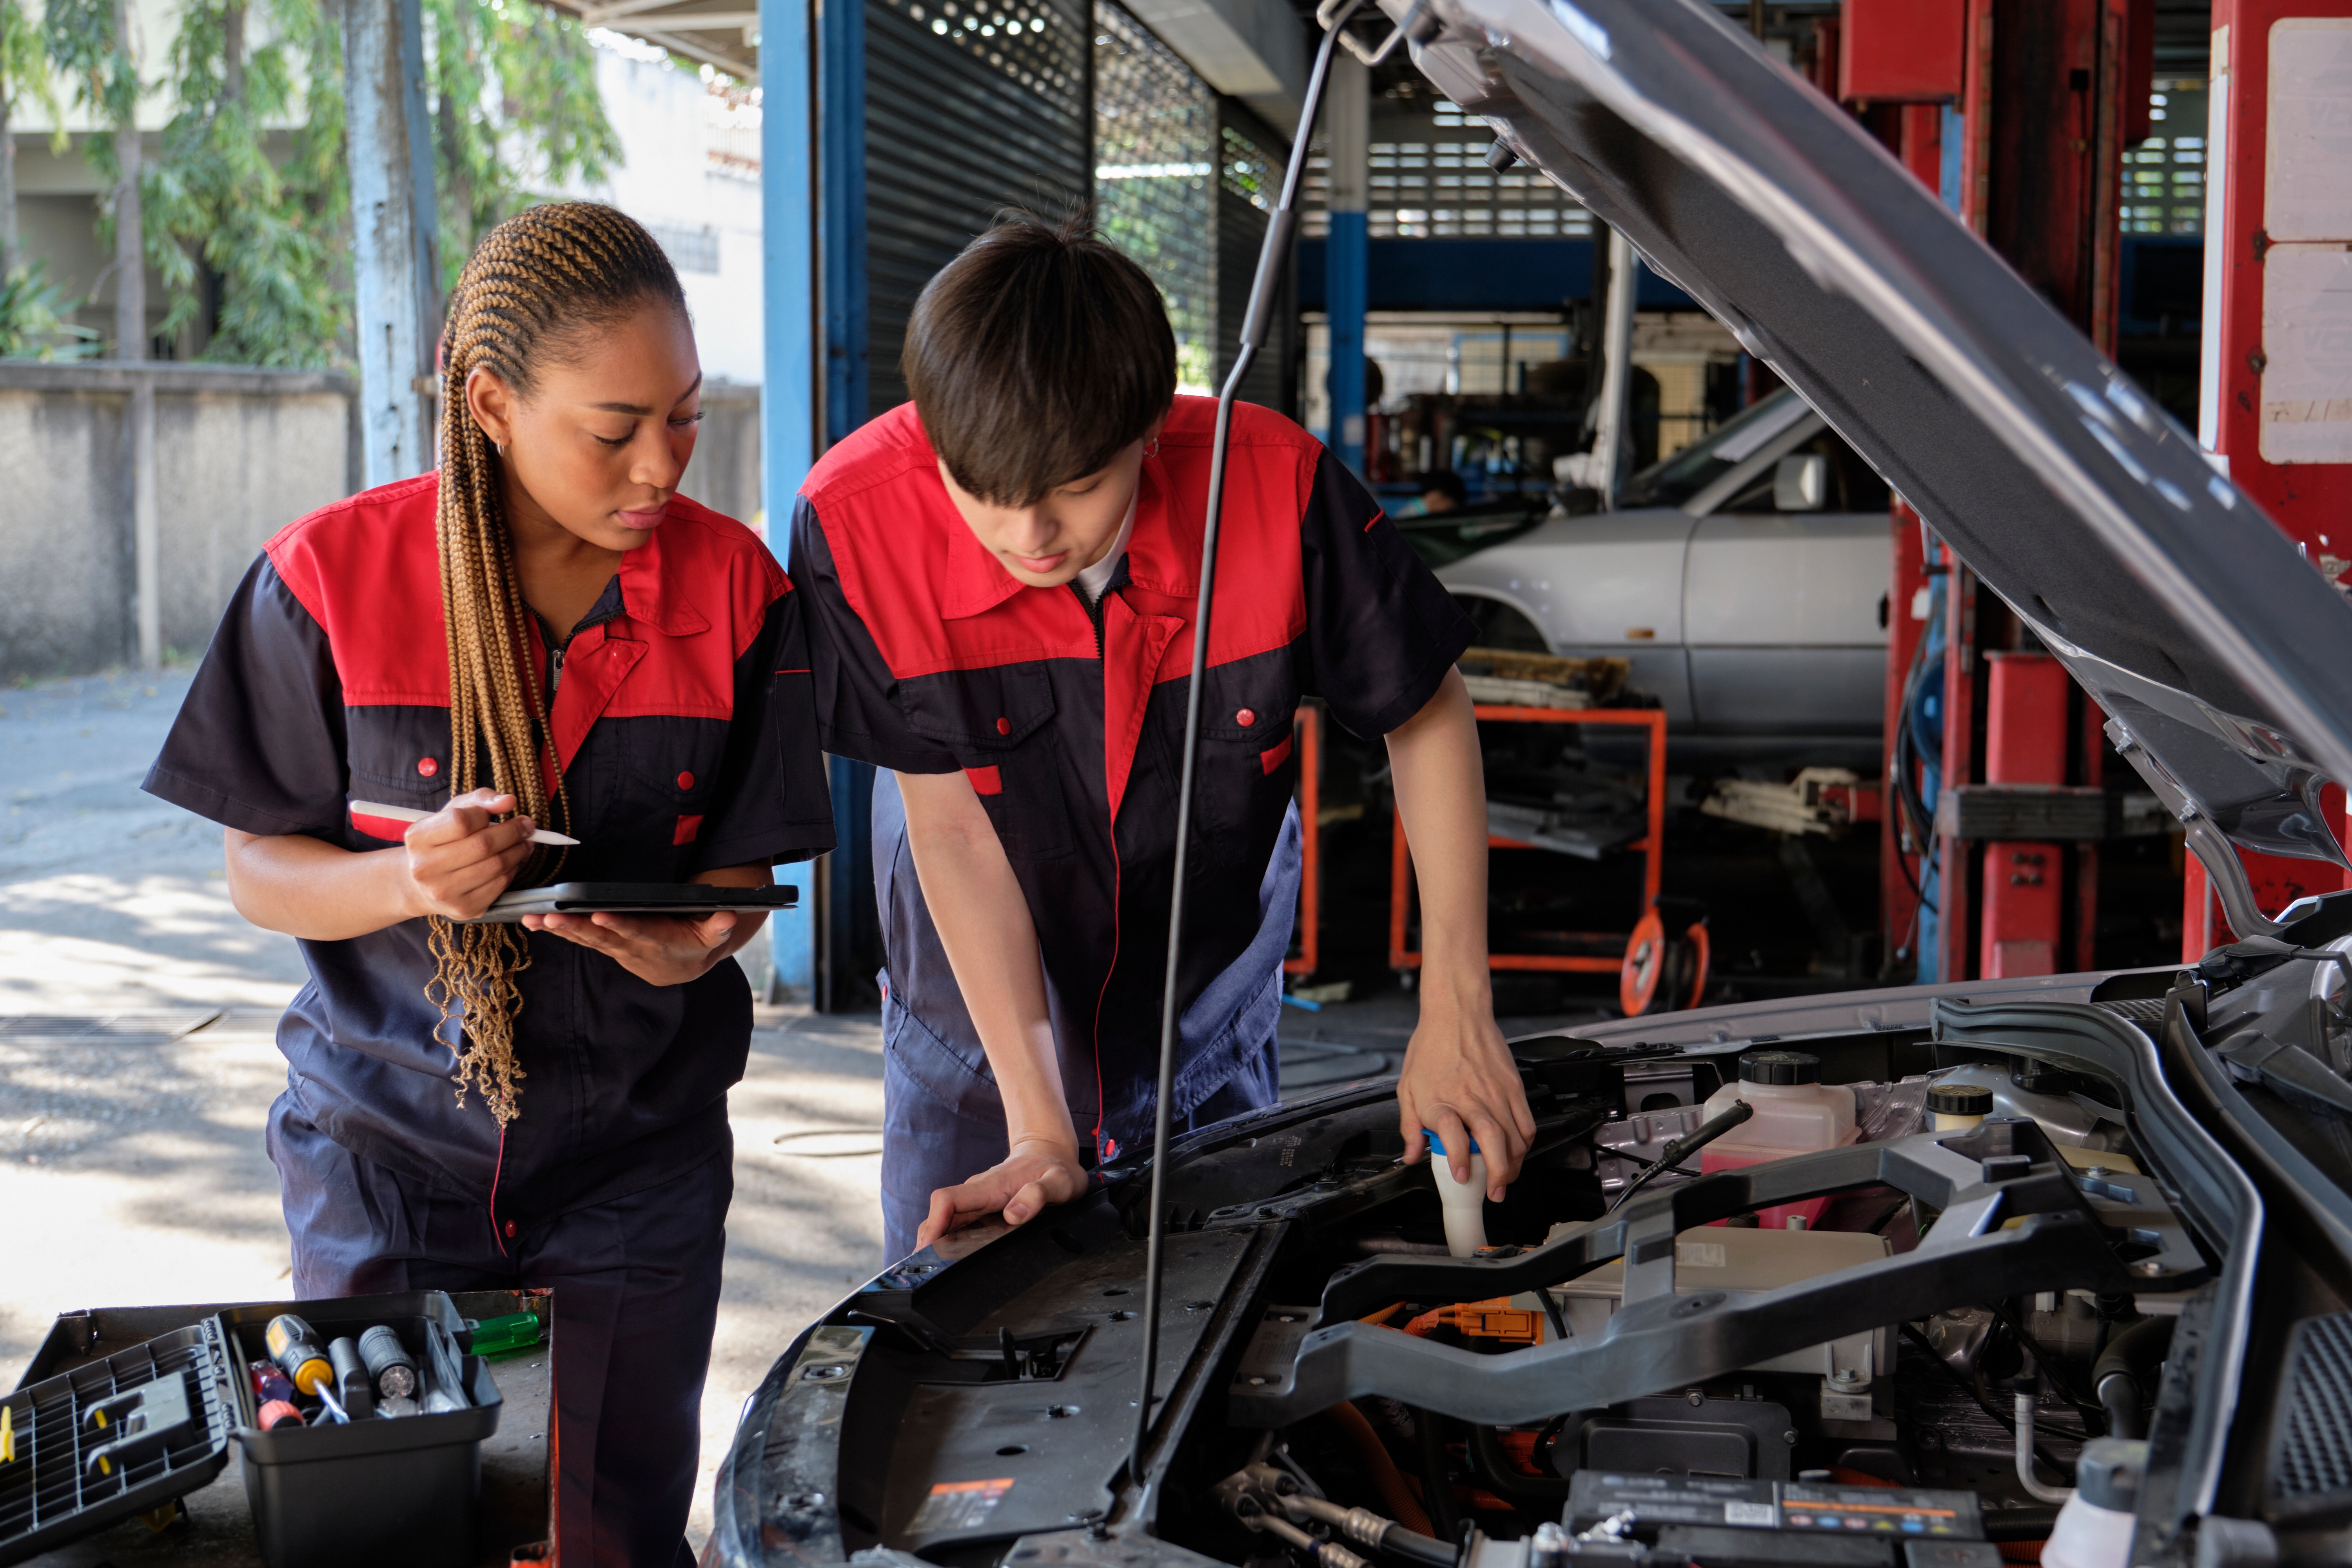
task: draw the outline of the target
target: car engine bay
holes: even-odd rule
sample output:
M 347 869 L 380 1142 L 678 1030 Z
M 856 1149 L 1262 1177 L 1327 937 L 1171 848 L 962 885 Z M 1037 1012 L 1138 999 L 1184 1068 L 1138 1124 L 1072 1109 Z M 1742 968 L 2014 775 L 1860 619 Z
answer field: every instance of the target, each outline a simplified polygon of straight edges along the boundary
M 1238 1568 L 1551 1568 L 1570 1558 L 1712 1568 L 1766 1563 L 2117 1563 L 2340 1561 L 2352 1513 L 2352 1331 L 2334 1221 L 2314 1210 L 2293 1220 L 2296 1247 L 2267 1240 L 2288 1218 L 2263 1159 L 2317 1161 L 2300 1188 L 2338 1209 L 2352 1166 L 2343 952 L 2270 939 L 2222 950 L 2194 969 L 2080 977 L 2080 1000 L 2042 990 L 1856 1007 L 1860 1029 L 1665 1043 L 1624 1037 L 1652 1019 L 1514 1044 L 1539 1129 L 1519 1180 L 1454 1234 L 1431 1163 L 1404 1163 L 1392 1086 L 1368 1082 L 1189 1134 L 1170 1150 L 1167 1271 L 1153 1423 L 1140 1473 L 1132 1461 L 1145 1184 L 1121 1167 L 1056 1222 L 971 1233 L 884 1273 L 803 1337 L 749 1408 L 729 1473 L 762 1539 L 806 1563 L 867 1553 L 948 1565 L 1223 1563 Z M 2256 1285 L 2299 1306 L 2284 1331 L 2256 1331 Z

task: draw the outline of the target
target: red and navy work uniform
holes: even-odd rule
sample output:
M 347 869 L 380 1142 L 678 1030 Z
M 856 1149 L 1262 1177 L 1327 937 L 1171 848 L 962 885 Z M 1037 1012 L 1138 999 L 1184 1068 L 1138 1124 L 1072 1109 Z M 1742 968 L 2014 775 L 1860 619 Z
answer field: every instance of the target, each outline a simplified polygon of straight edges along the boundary
M 311 977 L 282 1018 L 278 1041 L 290 1069 L 268 1126 L 294 1249 L 294 1294 L 306 1299 L 424 1289 L 554 1288 L 564 1562 L 681 1563 L 732 1179 L 725 1095 L 745 1067 L 751 1020 L 747 981 L 731 962 L 682 986 L 647 984 L 605 956 L 547 933 L 530 933 L 516 1032 L 520 1116 L 503 1131 L 477 1093 L 457 1105 L 452 1050 L 425 990 L 435 973 L 425 920 L 413 919 L 360 938 L 300 943 Z M 833 844 L 799 598 L 758 539 L 734 521 L 679 497 L 567 638 L 533 626 L 531 658 L 553 693 L 549 721 L 570 805 L 564 879 L 673 883 L 710 868 L 803 859 Z M 449 681 L 435 531 L 436 479 L 431 475 L 364 492 L 292 523 L 270 542 L 236 592 L 145 788 L 225 826 L 260 836 L 302 834 L 353 852 L 385 848 L 407 825 L 353 813 L 354 801 L 436 810 L 449 798 Z
M 1024 894 L 1039 939 L 1063 1082 L 1075 1123 L 1099 1160 L 1150 1134 L 1156 1082 L 1179 773 L 1214 400 L 1181 396 L 1142 466 L 1129 552 L 1097 605 L 1077 586 L 1027 588 L 1003 570 L 955 511 L 912 404 L 899 406 L 831 449 L 804 485 L 793 524 L 793 572 L 806 601 L 824 749 L 909 774 L 964 772 L 982 799 Z M 1203 1123 L 1274 1100 L 1282 960 L 1293 928 L 1298 876 L 1293 715 L 1303 694 L 1321 697 L 1339 723 L 1367 739 L 1387 734 L 1425 706 L 1471 637 L 1471 625 L 1368 494 L 1309 435 L 1276 414 L 1243 405 L 1234 417 L 1191 848 L 1173 1124 Z M 1002 1100 L 918 885 L 895 785 L 882 780 L 875 792 L 874 851 L 886 937 L 884 1222 L 894 1257 L 908 1248 L 935 1188 L 961 1181 L 1005 1157 Z

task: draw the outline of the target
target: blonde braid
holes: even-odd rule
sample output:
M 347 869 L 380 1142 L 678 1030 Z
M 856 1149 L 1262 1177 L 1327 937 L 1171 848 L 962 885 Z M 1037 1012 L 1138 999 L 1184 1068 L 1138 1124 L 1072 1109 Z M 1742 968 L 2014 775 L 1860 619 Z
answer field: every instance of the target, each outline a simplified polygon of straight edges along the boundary
M 493 227 L 472 254 L 450 300 L 440 411 L 441 461 L 436 532 L 449 668 L 451 749 L 448 785 L 453 797 L 486 784 L 516 798 L 520 813 L 546 826 L 570 823 L 571 806 L 551 738 L 547 699 L 535 667 L 493 447 L 467 403 L 467 379 L 477 367 L 494 371 L 520 395 L 529 395 L 539 354 L 562 352 L 585 329 L 611 321 L 656 299 L 684 309 L 683 292 L 661 247 L 641 226 L 609 206 L 561 202 L 528 209 Z M 523 1002 L 518 976 L 530 963 L 526 937 L 515 924 L 457 923 L 436 915 L 428 921 L 436 973 L 426 991 L 446 1026 L 459 1024 L 456 1081 L 459 1105 L 473 1086 L 502 1126 L 517 1118 L 520 1079 L 527 1076 L 514 1055 L 515 1021 Z M 563 853 L 535 849 L 510 884 L 521 888 L 552 880 Z

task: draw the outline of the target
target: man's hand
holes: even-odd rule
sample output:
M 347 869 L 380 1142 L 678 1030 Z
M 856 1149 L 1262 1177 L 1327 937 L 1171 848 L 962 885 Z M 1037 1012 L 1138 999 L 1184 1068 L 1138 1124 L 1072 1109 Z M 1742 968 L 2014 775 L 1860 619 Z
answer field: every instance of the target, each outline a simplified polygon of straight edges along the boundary
M 492 818 L 517 810 L 515 796 L 483 787 L 453 798 L 443 809 L 408 827 L 400 860 L 401 894 L 409 917 L 436 915 L 458 921 L 479 916 L 499 897 L 530 852 L 530 838 L 536 824 L 520 814 L 501 822 Z
M 1515 1179 L 1536 1129 L 1520 1079 L 1490 1007 L 1447 1005 L 1424 993 L 1420 1021 L 1409 1044 L 1397 1091 L 1406 1163 L 1418 1163 L 1426 1152 L 1423 1129 L 1436 1132 L 1457 1181 L 1468 1181 L 1472 1139 L 1485 1158 L 1490 1200 L 1502 1201 L 1507 1185 Z
M 526 915 L 521 921 L 529 930 L 544 931 L 611 957 L 625 970 L 655 986 L 670 986 L 698 979 L 735 949 L 730 941 L 741 916 L 725 910 L 697 918 L 617 913 Z
M 955 1186 L 938 1189 L 932 1194 L 929 1213 L 917 1233 L 917 1249 L 929 1247 L 940 1237 L 988 1215 L 1001 1212 L 1006 1223 L 1016 1226 L 1027 1222 L 1045 1206 L 1073 1200 L 1086 1190 L 1088 1176 L 1078 1162 L 1076 1147 L 1042 1137 L 1014 1139 L 1006 1160 Z

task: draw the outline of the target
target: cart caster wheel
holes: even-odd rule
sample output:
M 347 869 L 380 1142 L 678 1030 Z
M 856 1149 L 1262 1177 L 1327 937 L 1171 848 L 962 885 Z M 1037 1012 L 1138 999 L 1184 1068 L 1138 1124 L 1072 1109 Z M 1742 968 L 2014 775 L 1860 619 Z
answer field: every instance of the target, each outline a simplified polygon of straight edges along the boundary
M 1621 971 L 1620 1008 L 1628 1018 L 1698 1006 L 1703 999 L 1711 953 L 1708 934 L 1703 915 L 1677 935 L 1669 935 L 1658 908 L 1645 912 L 1629 940 Z
M 170 1502 L 142 1513 L 138 1517 L 152 1533 L 161 1534 L 187 1518 L 188 1512 L 184 1499 L 174 1499 Z

